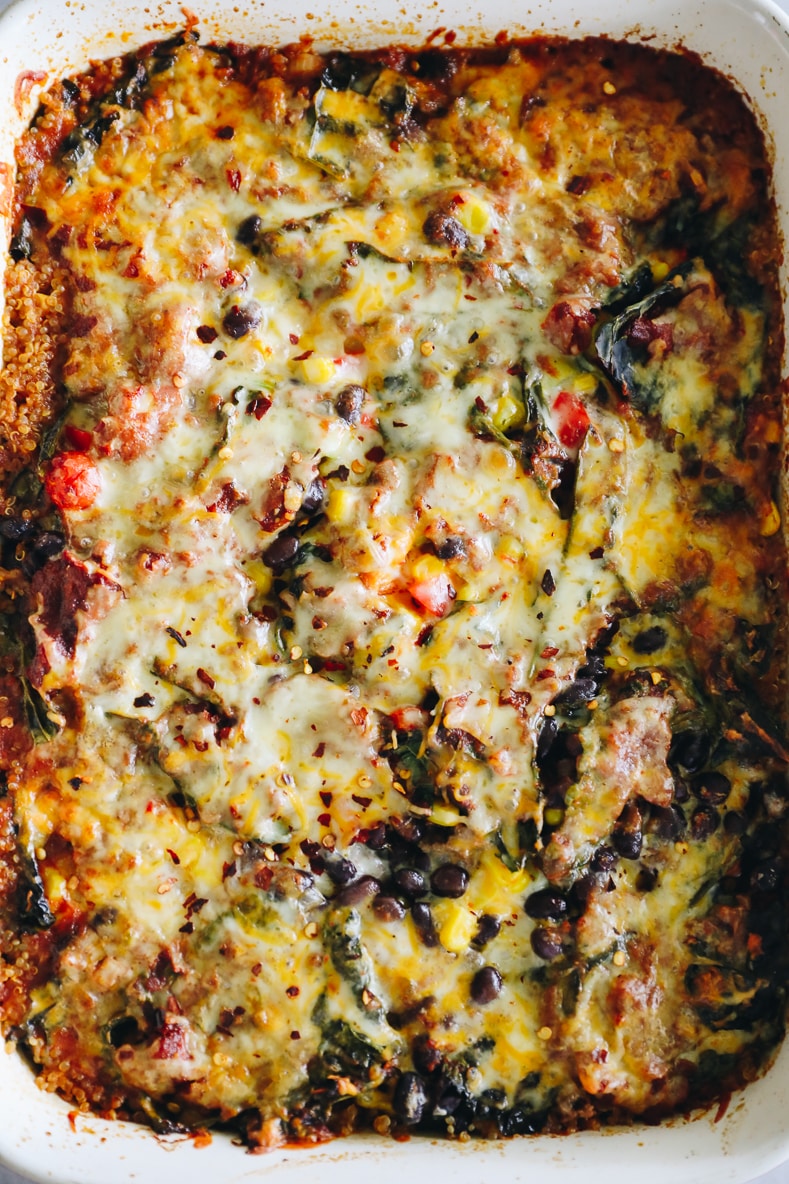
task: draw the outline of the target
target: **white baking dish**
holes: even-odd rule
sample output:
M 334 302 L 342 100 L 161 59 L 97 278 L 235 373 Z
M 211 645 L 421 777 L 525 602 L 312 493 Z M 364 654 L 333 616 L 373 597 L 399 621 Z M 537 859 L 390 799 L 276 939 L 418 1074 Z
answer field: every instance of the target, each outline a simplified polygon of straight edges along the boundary
M 63 1101 L 38 1090 L 32 1074 L 15 1052 L 0 1053 L 0 1162 L 37 1179 L 66 1184 L 116 1184 L 144 1180 L 146 1184 L 198 1184 L 208 1180 L 231 1184 L 264 1177 L 274 1184 L 311 1184 L 319 1175 L 323 1184 L 360 1184 L 374 1174 L 377 1184 L 426 1181 L 434 1174 L 461 1184 L 496 1179 L 598 1184 L 615 1173 L 643 1184 L 737 1182 L 751 1179 L 789 1158 L 789 1042 L 768 1074 L 734 1099 L 724 1113 L 657 1127 L 572 1136 L 523 1138 L 506 1142 L 461 1144 L 414 1138 L 404 1143 L 370 1137 L 341 1140 L 322 1148 L 289 1149 L 253 1159 L 223 1136 L 198 1150 L 188 1138 L 158 1138 L 145 1129 L 71 1113 Z M 773 154 L 776 198 L 785 238 L 789 238 L 789 121 L 785 114 L 789 91 L 789 19 L 769 0 L 603 0 L 591 7 L 587 0 L 533 0 L 529 8 L 512 0 L 434 0 L 419 13 L 395 0 L 380 0 L 366 8 L 355 0 L 332 0 L 313 14 L 311 0 L 288 0 L 287 4 L 248 0 L 244 8 L 209 0 L 197 11 L 201 36 L 276 44 L 311 35 L 318 43 L 362 47 L 393 40 L 420 43 L 439 26 L 457 30 L 461 40 L 491 39 L 498 32 L 626 36 L 669 47 L 683 45 L 737 81 L 763 120 Z M 0 219 L 5 215 L 5 186 L 12 178 L 13 142 L 34 111 L 39 86 L 94 59 L 125 51 L 184 25 L 179 0 L 147 6 L 144 0 L 127 0 L 122 12 L 110 14 L 104 0 L 20 0 L 0 18 Z

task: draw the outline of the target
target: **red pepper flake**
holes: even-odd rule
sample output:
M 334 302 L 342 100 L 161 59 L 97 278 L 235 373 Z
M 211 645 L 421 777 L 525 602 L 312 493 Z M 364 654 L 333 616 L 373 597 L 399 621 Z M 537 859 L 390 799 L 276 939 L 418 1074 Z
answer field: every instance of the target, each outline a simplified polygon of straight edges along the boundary
M 224 360 L 227 356 L 226 352 L 220 349 L 215 352 L 214 357 L 215 360 Z
M 211 689 L 214 689 L 215 685 L 215 681 L 204 668 L 197 668 L 196 675 L 197 679 Z
M 297 362 L 304 361 L 311 357 L 314 352 L 313 348 L 305 351 L 299 355 L 295 356 L 290 360 Z
M 312 754 L 315 758 L 319 759 L 323 757 L 325 753 L 326 747 L 325 742 L 320 742 Z M 327 801 L 326 805 L 330 804 Z
M 179 932 L 186 935 L 190 935 L 194 933 L 195 926 L 191 921 L 187 921 L 184 925 L 179 928 Z
M 444 39 L 445 43 L 449 45 L 453 44 L 457 38 L 457 34 L 454 30 L 450 30 L 445 34 Z
M 354 794 L 351 795 L 353 801 L 357 803 L 363 810 L 370 806 L 372 798 Z
M 291 332 L 289 335 L 289 339 L 290 343 L 294 346 L 298 344 L 300 339 L 297 334 Z
M 190 918 L 201 911 L 202 909 L 208 902 L 208 898 L 199 898 L 191 894 L 192 899 L 188 898 L 185 902 L 185 906 L 187 913 L 187 917 Z
M 251 973 L 254 977 L 258 977 L 263 970 L 262 963 L 255 963 L 251 968 Z
M 372 463 L 378 463 L 384 459 L 386 455 L 385 449 L 381 446 L 374 446 L 365 453 L 366 459 Z
M 322 813 L 317 816 L 317 820 L 320 825 L 328 828 L 331 824 L 331 815 L 328 813 Z
M 589 551 L 589 557 L 596 560 L 604 558 L 604 549 L 601 545 Z
M 296 1040 L 300 1040 L 300 1033 L 296 1030 L 290 1032 L 290 1039 L 295 1041 Z
M 548 659 L 553 657 L 557 655 L 559 651 L 557 646 L 546 646 L 541 653 L 540 657 L 543 659 Z
M 471 302 L 476 302 L 478 298 L 468 294 L 464 294 L 464 299 Z
M 183 735 L 176 735 L 175 740 L 182 748 L 186 748 L 188 743 L 186 739 Z
M 489 409 L 488 406 L 480 395 L 475 397 L 475 405 L 476 409 L 482 413 L 487 413 Z
M 154 704 L 154 698 L 151 694 L 146 692 L 136 697 L 133 701 L 133 706 L 136 708 L 152 707 Z
M 536 673 L 536 681 L 542 681 L 549 678 L 553 677 L 555 672 L 552 668 L 547 668 Z
M 319 795 L 321 800 L 323 804 L 327 809 L 331 806 L 333 799 L 333 795 L 332 791 L 320 791 Z
M 176 866 L 180 865 L 180 857 L 172 849 L 166 848 L 165 850 L 170 857 L 172 861 Z
M 286 989 L 286 993 L 290 998 L 294 998 L 299 996 L 300 992 L 300 988 L 296 985 L 292 985 Z
M 186 648 L 187 644 L 184 638 L 174 627 L 168 626 L 165 631 L 175 640 L 180 647 Z
M 212 344 L 217 338 L 218 334 L 217 330 L 210 326 L 206 325 L 200 325 L 196 330 L 197 337 L 203 344 Z
M 258 394 L 248 404 L 246 410 L 246 415 L 254 415 L 259 422 L 272 406 L 272 399 L 266 395 Z
M 232 269 L 227 269 L 223 274 L 219 281 L 221 287 L 225 289 L 237 283 L 239 278 L 238 273 Z
M 232 861 L 223 863 L 222 878 L 223 881 L 234 876 L 237 870 L 237 866 L 236 861 Z
M 234 192 L 238 192 L 241 186 L 242 176 L 240 170 L 234 168 L 226 170 L 226 176 L 229 185 Z

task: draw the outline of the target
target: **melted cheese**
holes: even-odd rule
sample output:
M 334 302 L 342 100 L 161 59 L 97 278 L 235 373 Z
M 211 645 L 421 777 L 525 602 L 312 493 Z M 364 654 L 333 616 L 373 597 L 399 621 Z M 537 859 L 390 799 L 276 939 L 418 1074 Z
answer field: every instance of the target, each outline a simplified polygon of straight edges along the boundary
M 261 1113 L 248 1138 L 307 1137 L 312 1103 L 326 1117 L 339 1097 L 410 1123 L 424 1119 L 460 1132 L 459 1099 L 473 1100 L 479 1130 L 502 1113 L 572 1126 L 567 1099 L 608 1095 L 633 1113 L 683 1101 L 677 1081 L 721 1040 L 687 1000 L 688 924 L 709 908 L 697 880 L 727 874 L 738 844 L 719 830 L 681 845 L 649 832 L 642 859 L 659 886 L 648 894 L 625 859 L 607 885 L 591 870 L 628 808 L 667 810 L 681 777 L 666 764 L 673 724 L 698 706 L 686 686 L 708 677 L 718 622 L 769 620 L 755 505 L 764 505 L 768 479 L 738 446 L 738 409 L 761 383 L 764 311 L 738 308 L 701 261 L 690 276 L 661 222 L 682 197 L 685 162 L 703 154 L 711 191 L 726 187 L 713 150 L 679 118 L 679 100 L 664 88 L 656 99 L 625 54 L 628 96 L 581 118 L 578 96 L 613 94 L 591 49 L 576 80 L 524 48 L 498 66 L 467 60 L 442 95 L 417 72 L 370 65 L 369 87 L 312 86 L 264 70 L 250 88 L 223 57 L 186 43 L 149 76 L 143 100 L 75 161 L 55 153 L 28 199 L 62 235 L 57 249 L 72 282 L 74 327 L 63 364 L 68 426 L 91 433 L 87 450 L 101 491 L 78 507 L 49 483 L 67 535 L 67 552 L 45 569 L 30 606 L 42 697 L 61 732 L 36 750 L 15 786 L 15 807 L 57 925 L 70 907 L 80 919 L 54 961 L 57 996 L 39 1004 L 40 1030 L 73 1029 L 97 1076 L 123 1095 L 189 1115 Z M 658 280 L 676 268 L 676 291 L 637 321 L 619 328 L 611 364 L 595 346 L 601 327 L 621 324 L 614 289 L 646 265 Z M 733 814 L 772 760 L 752 753 L 726 770 Z M 560 777 L 538 745 L 555 720 L 581 746 Z M 716 517 L 712 483 L 753 490 L 754 505 Z M 621 619 L 596 688 L 579 695 L 594 646 Z M 403 1101 L 403 1074 L 421 1072 L 420 1039 L 445 1067 Z M 91 591 L 56 611 L 51 583 L 79 570 Z M 553 889 L 561 903 L 542 915 L 523 901 Z M 638 637 L 651 624 L 662 636 L 654 662 Z M 571 886 L 588 872 L 595 887 L 582 907 Z M 731 559 L 727 539 L 734 515 L 742 549 Z M 687 476 L 700 457 L 717 476 Z M 424 888 L 403 888 L 405 868 Z

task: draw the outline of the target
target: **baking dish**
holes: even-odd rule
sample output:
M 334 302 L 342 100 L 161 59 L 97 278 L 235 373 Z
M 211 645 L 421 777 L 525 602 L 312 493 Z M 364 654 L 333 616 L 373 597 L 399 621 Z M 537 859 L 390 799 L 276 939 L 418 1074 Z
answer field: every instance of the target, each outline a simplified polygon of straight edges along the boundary
M 76 66 L 88 47 L 97 56 L 102 56 L 120 46 L 115 40 L 111 45 L 106 39 L 98 43 L 91 43 L 88 32 L 77 33 L 77 42 L 62 54 L 59 43 L 52 55 L 52 69 L 59 72 L 69 67 Z M 15 96 L 18 100 L 20 118 L 26 114 L 24 109 L 27 102 L 34 102 L 34 86 L 38 82 L 44 67 L 51 64 L 45 56 L 36 62 L 31 61 L 31 51 L 25 48 L 19 52 L 25 54 L 25 59 L 11 65 L 9 72 L 13 78 L 14 65 L 18 71 L 20 66 L 26 65 L 31 72 L 24 73 L 20 77 L 20 83 L 15 90 Z M 244 21 L 240 21 L 240 29 L 234 20 L 232 29 L 223 26 L 218 22 L 209 25 L 209 32 L 214 33 L 221 38 L 232 32 L 249 39 L 265 38 L 275 40 L 290 36 L 290 30 L 283 28 L 271 27 L 264 22 L 256 27 L 253 22 L 248 27 L 244 27 Z M 483 1159 L 489 1167 L 490 1147 L 482 1151 L 474 1151 L 468 1156 L 463 1152 L 457 1152 L 465 1157 L 457 1161 L 463 1174 L 478 1173 Z M 72 1174 L 81 1179 L 90 1178 L 91 1171 L 96 1173 L 96 1179 L 109 1175 L 118 1177 L 117 1166 L 110 1172 L 105 1169 L 100 1170 L 95 1161 L 91 1160 L 87 1167 L 78 1163 Z M 397 34 L 390 28 L 385 28 L 382 32 L 379 25 L 378 31 L 371 29 L 358 35 L 354 32 L 353 37 L 354 43 L 377 36 L 389 38 Z M 397 1149 L 397 1154 L 387 1153 L 386 1160 L 387 1166 L 394 1165 L 394 1171 L 402 1169 L 403 1164 L 398 1162 L 402 1155 L 409 1156 L 413 1153 L 410 1148 Z M 514 1151 L 508 1150 L 503 1154 L 513 1166 L 526 1163 L 524 1159 L 524 1148 L 515 1146 Z M 428 1146 L 414 1144 L 422 1167 L 426 1166 L 422 1158 L 423 1151 L 429 1154 L 437 1154 L 442 1157 L 440 1161 L 444 1166 L 448 1158 L 448 1152 L 441 1149 L 435 1152 L 428 1150 Z M 141 18 L 140 25 L 127 32 L 129 41 L 145 38 L 147 29 Z M 599 1152 L 599 1147 L 603 1146 L 602 1140 L 594 1140 L 590 1145 L 592 1158 L 596 1157 L 598 1153 L 603 1153 L 603 1163 L 610 1164 L 608 1153 Z M 313 1170 L 310 1166 L 310 1160 L 302 1156 L 290 1156 L 296 1166 L 296 1170 Z M 347 1172 L 346 1157 L 341 1156 L 339 1160 L 334 1156 L 330 1156 L 325 1170 L 329 1170 L 329 1165 L 340 1163 L 340 1170 Z M 737 63 L 731 63 L 731 57 L 725 57 L 722 49 L 721 55 L 717 60 L 718 64 L 728 69 L 732 64 L 737 73 Z M 145 1156 L 153 1152 L 153 1148 L 158 1145 L 153 1144 L 149 1137 L 145 1137 L 140 1145 L 145 1147 Z M 699 1128 L 695 1128 L 691 1135 L 691 1142 L 698 1154 Z M 185 1163 L 186 1156 L 179 1156 L 179 1171 L 193 1170 L 191 1165 Z M 755 77 L 751 76 L 750 81 L 745 84 L 747 89 L 753 92 L 759 87 Z M 578 1145 L 578 1151 L 585 1159 L 588 1148 L 582 1139 Z M 556 1149 L 549 1146 L 540 1150 L 538 1154 L 548 1153 L 551 1158 L 556 1154 Z M 744 38 L 744 32 L 732 33 L 732 45 Z M 154 1171 L 154 1175 L 162 1175 L 162 1165 L 151 1164 L 149 1169 Z M 698 1179 L 701 1175 L 697 1165 L 692 1164 L 692 1177 Z M 769 55 L 762 46 L 758 53 L 758 58 L 764 60 Z M 36 1124 L 36 1131 L 40 1133 L 42 1114 L 33 1120 Z M 245 1169 L 238 1169 L 234 1161 L 230 1168 L 231 1175 Z M 115 1146 L 110 1148 L 110 1152 L 115 1158 L 121 1149 Z M 149 30 L 149 34 L 160 33 L 160 26 L 156 25 Z M 222 1165 L 223 1176 L 229 1176 L 229 1165 Z M 309 27 L 309 21 L 308 14 L 303 14 L 304 27 Z M 428 30 L 417 30 L 413 36 L 422 37 Z M 117 1131 L 110 1134 L 110 1144 L 115 1144 Z M 615 27 L 615 32 L 626 32 L 626 26 Z M 59 1161 L 56 1167 L 59 1175 L 63 1175 L 62 1166 Z M 211 1153 L 222 1153 L 217 1145 L 213 1146 Z M 209 1153 L 205 1152 L 201 1161 L 205 1166 Z M 473 13 L 468 13 L 469 24 L 474 24 Z M 617 19 L 622 20 L 625 15 L 630 15 L 622 10 Z M 137 1163 L 129 1163 L 129 1172 L 135 1168 Z M 717 27 L 718 34 L 723 23 L 720 18 Z M 713 1134 L 718 1130 L 724 1130 L 723 1127 L 716 1128 L 712 1127 Z M 749 1163 L 748 1170 L 749 1175 L 753 1169 L 753 1165 Z M 450 1157 L 456 1159 L 456 1153 L 453 1149 Z M 507 21 L 506 15 L 502 15 L 502 23 Z M 64 1127 L 66 1138 L 69 1138 L 68 1130 Z M 102 1132 L 97 1130 L 98 1137 L 102 1138 Z M 30 98 L 27 95 L 27 89 L 31 90 Z M 641 1139 L 640 1135 L 636 1135 L 636 1141 Z M 19 12 L 19 17 L 24 17 L 24 13 Z M 77 14 L 78 19 L 82 19 L 82 14 Z M 282 1166 L 282 1171 L 287 1172 L 286 1167 Z M 321 27 L 317 32 L 322 36 Z M 394 1148 L 389 1147 L 389 1152 L 393 1152 Z M 23 25 L 23 30 L 31 27 Z M 138 1136 L 134 1134 L 135 1144 Z M 532 14 L 529 21 L 535 19 Z M 487 32 L 493 32 L 493 26 Z M 688 33 L 687 40 L 692 40 Z M 453 24 L 459 21 L 452 19 Z M 39 1170 L 43 1170 L 39 1162 Z M 662 1151 L 662 1157 L 667 1153 Z M 458 14 L 451 14 L 454 18 Z M 342 18 L 340 14 L 340 28 Z M 711 1158 L 710 1163 L 715 1163 Z M 665 1170 L 664 1164 L 661 1170 Z M 556 28 L 561 26 L 552 26 Z M 584 1171 L 586 1166 L 584 1162 Z M 720 1175 L 719 1171 L 715 1172 Z

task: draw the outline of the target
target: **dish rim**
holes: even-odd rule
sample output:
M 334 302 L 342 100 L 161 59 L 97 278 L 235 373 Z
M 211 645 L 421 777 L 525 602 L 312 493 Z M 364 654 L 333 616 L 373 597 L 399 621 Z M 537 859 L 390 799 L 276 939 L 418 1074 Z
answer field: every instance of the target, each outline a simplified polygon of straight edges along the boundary
M 470 1184 L 493 1170 L 505 1170 L 515 1184 L 539 1171 L 546 1184 L 585 1177 L 600 1184 L 611 1167 L 635 1167 L 643 1184 L 662 1184 L 670 1171 L 678 1184 L 737 1184 L 772 1169 L 789 1157 L 789 1130 L 781 1133 L 779 1119 L 789 1106 L 789 1042 L 785 1041 L 770 1070 L 738 1095 L 722 1116 L 710 1111 L 693 1120 L 674 1119 L 658 1128 L 631 1128 L 466 1145 L 419 1137 L 402 1144 L 375 1136 L 354 1136 L 316 1148 L 283 1149 L 251 1162 L 228 1138 L 216 1136 L 209 1147 L 197 1150 L 189 1137 L 158 1137 L 146 1128 L 81 1115 L 75 1118 L 65 1101 L 37 1089 L 18 1052 L 0 1053 L 0 1111 L 6 1117 L 0 1135 L 0 1164 L 33 1179 L 61 1184 L 124 1184 L 144 1177 L 153 1184 L 185 1184 L 220 1173 L 226 1184 L 235 1184 L 275 1170 L 277 1183 L 307 1184 L 320 1169 L 323 1184 L 356 1184 L 373 1166 L 381 1184 L 401 1184 L 403 1167 L 423 1179 L 435 1168 L 454 1172 L 457 1184 Z M 789 84 L 789 16 L 771 0 L 702 0 L 689 16 L 673 0 L 608 0 L 590 15 L 579 0 L 535 0 L 516 23 L 504 22 L 513 35 L 564 31 L 572 36 L 601 35 L 614 11 L 616 34 L 664 46 L 688 48 L 738 83 L 742 75 L 703 46 L 705 28 L 717 19 L 731 21 L 733 60 L 759 46 L 772 48 L 759 74 L 760 88 L 741 88 L 757 112 L 773 156 L 776 204 L 784 238 L 789 240 L 789 135 L 768 114 L 778 106 L 781 81 Z M 135 0 L 126 8 L 124 29 L 107 32 L 101 0 L 68 1 L 62 12 L 57 0 L 14 0 L 0 15 L 0 75 L 11 117 L 0 130 L 0 223 L 7 222 L 3 188 L 11 146 L 34 109 L 37 83 L 22 104 L 15 104 L 9 84 L 30 59 L 29 70 L 77 68 L 88 59 L 124 51 L 185 24 L 178 0 L 163 0 L 156 6 Z M 422 41 L 438 25 L 459 30 L 459 41 L 478 39 L 484 23 L 472 0 L 437 0 L 403 30 L 399 0 L 384 0 L 389 17 L 366 15 L 357 0 L 334 0 L 318 19 L 309 11 L 309 0 L 290 0 L 288 12 L 268 13 L 266 0 L 252 0 L 244 10 L 234 9 L 242 26 L 259 25 L 261 40 L 294 41 L 301 26 L 321 45 L 329 41 L 358 44 L 400 40 Z M 198 29 L 204 37 L 222 36 L 223 0 L 202 4 Z M 516 10 L 515 0 L 493 0 L 484 15 L 488 39 L 503 26 L 495 17 Z M 733 29 L 737 22 L 753 30 L 753 44 L 738 47 Z M 785 323 L 789 321 L 785 262 L 781 281 Z M 345 11 L 345 26 L 337 24 L 337 11 Z M 399 21 L 400 35 L 394 35 L 392 17 Z

